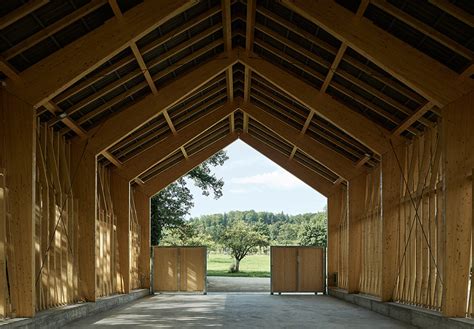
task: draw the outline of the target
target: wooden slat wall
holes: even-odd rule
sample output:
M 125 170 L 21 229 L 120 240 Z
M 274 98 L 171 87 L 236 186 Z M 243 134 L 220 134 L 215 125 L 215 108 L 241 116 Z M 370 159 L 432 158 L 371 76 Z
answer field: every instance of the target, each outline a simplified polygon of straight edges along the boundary
M 363 293 L 380 296 L 381 288 L 382 244 L 381 236 L 382 234 L 381 197 L 381 183 L 380 178 L 381 176 L 380 167 L 378 166 L 366 175 L 365 203 L 364 208 L 363 217 L 359 219 L 361 226 L 361 272 L 359 290 Z
M 394 300 L 408 304 L 420 306 L 440 311 L 443 291 L 441 278 L 443 273 L 444 250 L 443 189 L 443 177 L 441 140 L 438 129 L 428 129 L 423 135 L 417 138 L 407 147 L 404 158 L 400 160 L 404 173 L 399 211 L 399 273 L 394 293 Z
M 107 296 L 123 290 L 123 281 L 119 273 L 118 252 L 118 245 L 116 227 L 116 217 L 114 214 L 110 191 L 110 169 L 98 166 L 98 177 L 97 182 L 98 186 L 97 209 L 98 213 L 97 217 L 96 230 L 96 276 L 97 296 Z
M 78 298 L 78 259 L 77 255 L 78 231 L 77 201 L 74 197 L 71 186 L 70 153 L 70 145 L 45 125 L 38 125 L 36 156 L 37 165 L 36 186 L 35 227 L 34 238 L 35 251 L 36 295 L 36 311 L 76 302 Z
M 339 243 L 338 270 L 338 287 L 348 290 L 349 271 L 348 273 L 349 255 L 349 225 L 347 209 L 347 189 L 343 189 L 339 196 L 341 200 L 341 214 L 340 218 L 338 238 Z
M 7 282 L 7 276 L 12 277 L 11 268 L 7 268 L 8 259 L 13 258 L 13 245 L 8 241 L 11 240 L 9 229 L 9 221 L 11 221 L 11 217 L 8 210 L 8 190 L 6 184 L 6 170 L 0 168 L 0 285 L 0 317 L 11 317 L 12 313 L 12 305 Z M 8 275 L 6 271 L 10 271 Z
M 139 258 L 141 246 L 141 238 L 142 236 L 141 231 L 141 227 L 139 223 L 134 197 L 129 198 L 131 202 L 130 215 L 130 223 L 131 245 L 131 250 L 130 271 L 131 289 L 137 289 L 143 287 L 142 277 L 140 276 L 139 269 Z
M 471 216 L 472 216 L 471 239 L 471 244 L 470 273 L 470 282 L 468 296 L 468 303 L 467 316 L 472 318 L 474 315 L 474 277 L 473 279 L 474 271 L 474 215 L 474 168 L 472 169 L 471 180 L 472 205 Z

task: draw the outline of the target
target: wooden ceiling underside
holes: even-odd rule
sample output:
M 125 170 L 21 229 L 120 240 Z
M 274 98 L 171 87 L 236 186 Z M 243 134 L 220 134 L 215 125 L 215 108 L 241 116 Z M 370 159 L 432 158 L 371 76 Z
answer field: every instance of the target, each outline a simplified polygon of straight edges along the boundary
M 317 1 L 223 1 L 215 0 L 201 1 L 77 0 L 61 1 L 33 0 L 26 4 L 19 0 L 7 0 L 2 6 L 0 13 L 0 78 L 5 81 L 7 90 L 36 107 L 39 119 L 72 141 L 89 139 L 90 151 L 99 154 L 99 162 L 114 165 L 124 176 L 142 185 L 161 179 L 172 170 L 185 172 L 209 156 L 214 150 L 239 138 L 307 181 L 313 173 L 319 180 L 313 183 L 327 193 L 326 187 L 336 184 L 378 164 L 391 143 L 413 138 L 440 120 L 440 108 L 473 88 L 474 27 L 473 4 L 469 1 L 427 1 L 413 3 L 407 0 Z

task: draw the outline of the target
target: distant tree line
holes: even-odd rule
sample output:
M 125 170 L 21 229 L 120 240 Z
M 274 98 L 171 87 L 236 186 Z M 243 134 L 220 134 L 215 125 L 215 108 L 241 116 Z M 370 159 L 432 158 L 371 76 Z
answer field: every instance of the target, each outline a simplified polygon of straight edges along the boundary
M 253 240 L 258 240 L 258 246 L 261 251 L 264 246 L 279 245 L 326 246 L 327 238 L 327 216 L 326 211 L 294 215 L 280 213 L 250 211 L 233 211 L 226 213 L 206 215 L 191 219 L 178 227 L 165 228 L 163 232 L 163 238 L 159 245 L 206 245 L 212 250 L 221 250 L 226 249 L 226 241 L 229 241 L 231 236 L 244 236 L 243 232 L 256 232 L 260 235 Z

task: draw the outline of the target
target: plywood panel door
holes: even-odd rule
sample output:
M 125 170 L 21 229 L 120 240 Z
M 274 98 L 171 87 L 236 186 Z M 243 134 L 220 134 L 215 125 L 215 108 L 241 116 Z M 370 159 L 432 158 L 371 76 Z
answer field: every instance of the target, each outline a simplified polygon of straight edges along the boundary
M 271 247 L 271 292 L 294 292 L 297 288 L 297 248 L 291 247 Z
M 153 283 L 154 291 L 178 291 L 178 248 L 154 248 L 154 278 Z
M 322 248 L 306 247 L 300 247 L 298 250 L 298 292 L 319 292 L 324 291 L 324 278 L 323 271 L 324 263 L 323 250 Z
M 197 247 L 195 248 L 180 248 L 180 291 L 205 291 L 206 269 L 206 259 L 207 253 L 206 248 L 202 247 Z

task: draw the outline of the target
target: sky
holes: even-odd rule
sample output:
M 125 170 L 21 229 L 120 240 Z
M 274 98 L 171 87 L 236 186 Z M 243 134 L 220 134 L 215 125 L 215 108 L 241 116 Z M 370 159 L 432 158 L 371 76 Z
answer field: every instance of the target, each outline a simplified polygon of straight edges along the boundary
M 202 215 L 228 212 L 234 210 L 245 210 L 266 211 L 278 213 L 296 214 L 323 211 L 327 201 L 325 197 L 279 166 L 240 140 L 238 140 L 225 149 L 229 158 L 223 166 L 213 168 L 213 172 L 220 178 L 224 180 L 223 196 L 216 201 L 211 194 L 207 197 L 202 195 L 201 191 L 190 182 L 189 187 L 194 197 L 194 206 L 189 217 L 197 217 Z

